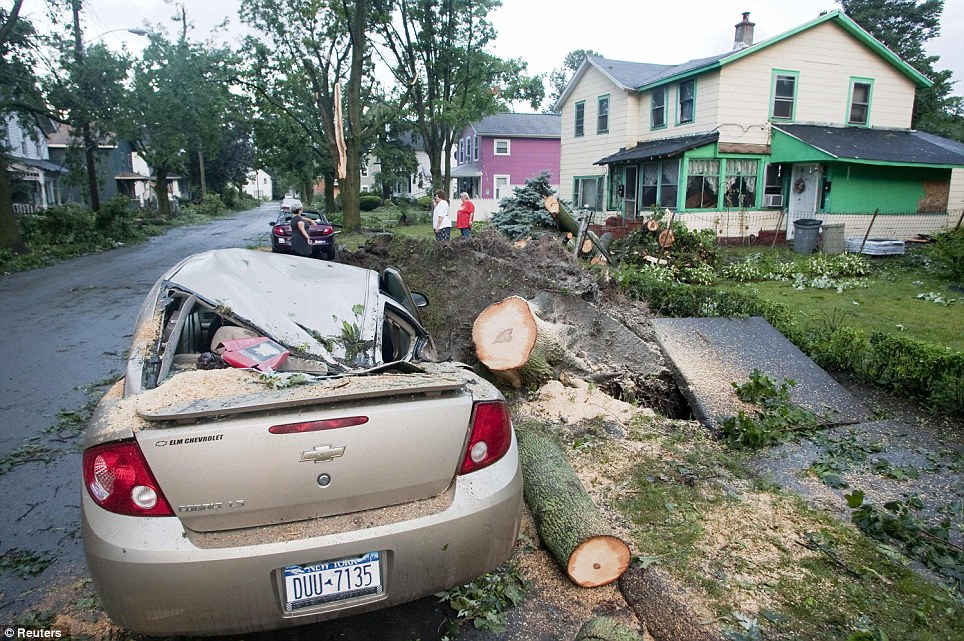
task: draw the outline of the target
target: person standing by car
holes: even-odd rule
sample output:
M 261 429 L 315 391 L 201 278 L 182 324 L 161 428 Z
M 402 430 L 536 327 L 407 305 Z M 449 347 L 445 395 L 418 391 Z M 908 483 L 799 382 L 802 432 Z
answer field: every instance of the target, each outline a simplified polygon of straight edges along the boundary
M 471 228 L 474 222 L 475 205 L 469 199 L 469 194 L 463 191 L 460 195 L 462 203 L 457 213 L 456 227 L 459 229 L 462 237 L 467 239 L 471 234 Z
M 445 241 L 449 240 L 451 231 L 452 223 L 449 213 L 449 204 L 444 190 L 437 190 L 435 193 L 435 206 L 433 212 L 433 225 L 437 241 Z
M 308 232 L 308 228 L 312 221 L 302 215 L 303 211 L 303 206 L 299 200 L 292 207 L 293 215 L 291 219 L 291 246 L 294 253 L 300 256 L 310 257 L 312 254 L 312 249 Z

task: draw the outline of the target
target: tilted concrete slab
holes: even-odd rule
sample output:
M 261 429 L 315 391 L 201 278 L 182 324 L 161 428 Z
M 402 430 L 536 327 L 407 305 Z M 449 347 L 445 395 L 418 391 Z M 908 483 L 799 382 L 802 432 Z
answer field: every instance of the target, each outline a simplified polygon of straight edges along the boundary
M 731 383 L 744 384 L 756 368 L 779 384 L 785 379 L 793 379 L 797 384 L 792 388 L 791 401 L 817 414 L 823 424 L 830 425 L 857 423 L 869 419 L 870 413 L 865 406 L 787 339 L 762 317 L 746 318 L 659 318 L 652 321 L 657 338 L 681 389 L 697 419 L 713 428 L 724 418 L 735 415 L 742 409 L 750 413 L 756 408 L 739 400 Z

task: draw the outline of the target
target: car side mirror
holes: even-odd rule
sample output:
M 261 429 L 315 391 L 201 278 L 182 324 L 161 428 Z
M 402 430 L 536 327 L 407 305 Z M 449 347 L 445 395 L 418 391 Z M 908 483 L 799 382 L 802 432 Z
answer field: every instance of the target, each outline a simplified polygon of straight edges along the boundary
M 419 292 L 411 292 L 412 299 L 416 306 L 420 308 L 429 306 L 429 301 L 427 297 L 423 294 Z

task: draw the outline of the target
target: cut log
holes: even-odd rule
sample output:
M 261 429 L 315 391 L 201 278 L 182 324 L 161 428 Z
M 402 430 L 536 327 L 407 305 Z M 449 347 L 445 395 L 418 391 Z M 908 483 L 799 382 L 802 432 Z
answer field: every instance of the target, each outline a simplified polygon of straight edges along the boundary
M 560 446 L 550 436 L 531 430 L 519 430 L 517 434 L 524 481 L 524 497 L 532 512 L 542 542 L 576 585 L 588 588 L 606 585 L 618 579 L 629 566 L 631 555 L 628 545 L 615 535 L 613 528 L 592 502 Z
M 580 629 L 573 641 L 642 641 L 642 636 L 635 630 L 610 617 L 598 617 L 586 622 Z
M 576 360 L 569 350 L 568 336 L 571 332 L 571 327 L 548 322 L 541 319 L 526 300 L 515 295 L 489 306 L 481 312 L 473 324 L 472 337 L 479 360 L 500 379 L 515 387 L 537 387 L 554 376 L 553 365 L 566 366 Z

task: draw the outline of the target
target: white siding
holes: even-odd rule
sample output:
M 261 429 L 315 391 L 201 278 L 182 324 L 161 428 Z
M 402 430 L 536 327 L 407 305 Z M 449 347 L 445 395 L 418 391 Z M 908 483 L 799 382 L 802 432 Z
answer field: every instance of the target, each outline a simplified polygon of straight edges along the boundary
M 561 158 L 559 195 L 563 200 L 571 200 L 573 196 L 573 177 L 578 176 L 606 176 L 606 167 L 592 164 L 604 157 L 636 143 L 640 124 L 638 116 L 639 110 L 637 92 L 629 93 L 616 86 L 612 81 L 593 67 L 589 67 L 561 108 Z M 608 94 L 610 99 L 609 110 L 609 134 L 597 134 L 598 97 Z M 574 137 L 575 103 L 585 101 L 584 135 L 578 138 Z
M 856 77 L 873 79 L 869 125 L 876 127 L 910 128 L 915 90 L 913 82 L 875 53 L 834 23 L 828 22 L 812 28 L 723 67 L 721 74 L 719 123 L 739 123 L 748 130 L 745 135 L 740 128 L 721 128 L 721 141 L 757 143 L 766 143 L 764 129 L 769 117 L 772 73 L 775 69 L 798 72 L 794 122 L 845 125 L 848 114 L 851 78 Z
M 958 220 L 964 210 L 964 167 L 952 170 L 951 181 L 948 204 L 948 212 L 954 220 L 949 221 L 951 225 L 956 225 Z

